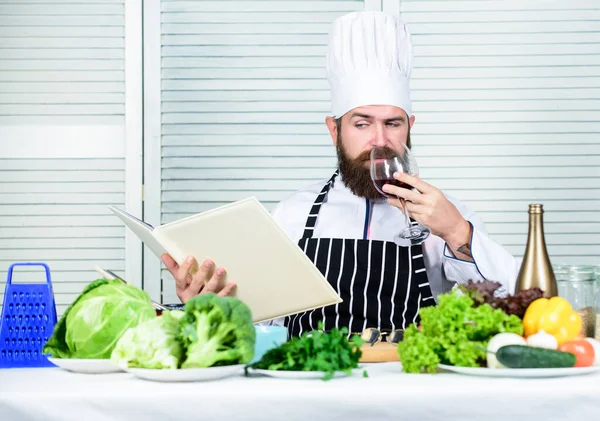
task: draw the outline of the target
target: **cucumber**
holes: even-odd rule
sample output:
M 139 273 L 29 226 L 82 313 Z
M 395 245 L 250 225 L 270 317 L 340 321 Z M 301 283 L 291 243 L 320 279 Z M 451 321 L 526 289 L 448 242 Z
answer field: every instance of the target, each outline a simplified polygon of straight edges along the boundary
M 576 360 L 575 354 L 573 354 L 556 350 L 533 347 L 522 345 L 508 345 L 499 348 L 496 353 L 496 357 L 501 364 L 509 368 L 559 368 L 574 367 Z

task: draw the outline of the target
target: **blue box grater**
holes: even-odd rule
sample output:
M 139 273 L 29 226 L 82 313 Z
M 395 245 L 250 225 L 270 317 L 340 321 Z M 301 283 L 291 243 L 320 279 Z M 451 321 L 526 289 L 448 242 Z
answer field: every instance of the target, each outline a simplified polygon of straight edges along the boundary
M 57 321 L 56 307 L 51 282 L 50 269 L 46 264 L 33 262 L 14 263 L 9 267 L 8 271 L 0 322 L 0 368 L 37 367 L 55 367 L 42 352 L 42 348 L 52 334 Z M 12 282 L 13 269 L 18 266 L 42 266 L 45 270 L 46 282 L 36 283 L 16 284 Z

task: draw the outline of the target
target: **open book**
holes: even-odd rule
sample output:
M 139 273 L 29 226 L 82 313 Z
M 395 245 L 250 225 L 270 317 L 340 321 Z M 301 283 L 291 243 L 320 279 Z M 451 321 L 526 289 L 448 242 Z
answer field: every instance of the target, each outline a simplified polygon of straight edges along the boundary
M 194 256 L 199 264 L 209 257 L 216 265 L 227 269 L 226 282 L 236 282 L 234 296 L 246 303 L 251 309 L 255 323 L 287 316 L 341 302 L 341 298 L 303 251 L 286 234 L 256 198 L 250 198 L 156 227 L 150 225 L 116 207 L 109 207 L 143 242 L 159 258 L 164 253 L 169 253 L 178 264 L 182 264 L 187 256 Z

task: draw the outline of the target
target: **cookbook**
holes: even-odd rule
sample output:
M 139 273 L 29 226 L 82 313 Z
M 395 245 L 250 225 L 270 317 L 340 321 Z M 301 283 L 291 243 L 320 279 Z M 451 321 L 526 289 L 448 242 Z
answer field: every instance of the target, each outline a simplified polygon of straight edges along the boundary
M 226 282 L 235 282 L 234 296 L 247 304 L 251 310 L 255 324 L 342 302 L 336 291 L 296 243 L 292 241 L 258 200 L 254 197 L 238 201 L 201 213 L 155 227 L 114 206 L 108 207 L 158 258 L 165 253 L 169 253 L 180 266 L 187 256 L 194 256 L 200 265 L 205 259 L 212 259 L 215 265 L 226 269 Z

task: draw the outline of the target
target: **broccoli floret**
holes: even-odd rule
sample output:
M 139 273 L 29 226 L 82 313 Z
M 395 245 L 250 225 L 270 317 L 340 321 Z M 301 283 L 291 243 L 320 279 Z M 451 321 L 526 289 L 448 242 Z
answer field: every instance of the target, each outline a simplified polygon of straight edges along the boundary
M 185 359 L 182 364 L 181 368 L 197 368 L 249 363 L 254 356 L 256 334 L 252 319 L 251 311 L 246 304 L 233 297 L 221 297 L 211 293 L 205 293 L 197 296 L 188 301 L 184 308 L 185 315 L 180 319 L 179 324 L 180 339 L 183 344 L 185 352 Z

